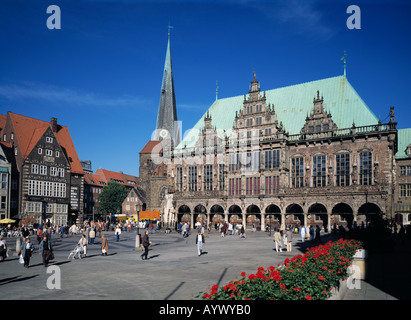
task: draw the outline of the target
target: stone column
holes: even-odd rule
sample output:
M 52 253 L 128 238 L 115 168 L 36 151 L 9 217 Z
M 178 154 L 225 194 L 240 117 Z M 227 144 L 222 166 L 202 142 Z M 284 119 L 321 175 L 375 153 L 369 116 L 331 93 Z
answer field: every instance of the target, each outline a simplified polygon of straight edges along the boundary
M 261 227 L 261 231 L 266 231 L 265 220 L 265 214 L 262 213 L 260 214 L 261 218 L 261 222 L 260 220 Z

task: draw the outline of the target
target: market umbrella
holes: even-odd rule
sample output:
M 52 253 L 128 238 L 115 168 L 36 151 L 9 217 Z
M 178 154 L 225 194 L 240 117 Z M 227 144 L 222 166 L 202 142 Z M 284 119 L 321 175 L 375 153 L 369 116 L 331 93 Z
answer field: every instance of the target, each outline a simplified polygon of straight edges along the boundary
M 0 223 L 4 224 L 13 223 L 17 220 L 8 219 L 10 218 L 6 218 L 1 220 L 0 219 Z

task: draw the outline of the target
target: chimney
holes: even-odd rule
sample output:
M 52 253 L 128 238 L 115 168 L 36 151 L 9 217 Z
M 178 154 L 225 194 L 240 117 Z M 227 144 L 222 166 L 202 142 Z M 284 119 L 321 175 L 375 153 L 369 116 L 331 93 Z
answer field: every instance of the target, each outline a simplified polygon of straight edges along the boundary
M 54 118 L 54 117 L 50 119 L 50 126 L 54 134 L 55 133 L 57 132 L 57 118 Z

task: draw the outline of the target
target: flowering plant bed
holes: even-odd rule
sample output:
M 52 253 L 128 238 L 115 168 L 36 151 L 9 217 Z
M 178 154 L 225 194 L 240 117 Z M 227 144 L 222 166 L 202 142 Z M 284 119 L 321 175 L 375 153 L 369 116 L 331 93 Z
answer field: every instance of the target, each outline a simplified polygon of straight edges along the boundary
M 197 297 L 207 300 L 315 300 L 321 300 L 325 299 L 331 295 L 331 289 L 339 285 L 340 280 L 345 280 L 347 276 L 347 270 L 350 265 L 354 255 L 357 250 L 362 248 L 361 242 L 354 240 L 346 240 L 340 239 L 340 240 L 311 248 L 303 255 L 297 255 L 290 259 L 285 259 L 284 263 L 280 264 L 276 267 L 270 266 L 266 269 L 260 266 L 256 273 L 247 275 L 244 271 L 240 280 L 232 280 L 227 284 L 222 286 L 214 285 L 205 292 L 200 292 Z

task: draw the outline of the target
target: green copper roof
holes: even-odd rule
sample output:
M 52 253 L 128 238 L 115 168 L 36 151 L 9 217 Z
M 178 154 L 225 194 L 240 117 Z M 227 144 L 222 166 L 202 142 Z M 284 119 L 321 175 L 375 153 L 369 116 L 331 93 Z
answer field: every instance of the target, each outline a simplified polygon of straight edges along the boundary
M 406 149 L 409 144 L 411 144 L 411 128 L 406 128 L 408 129 L 399 129 L 398 132 L 398 150 L 396 156 L 397 159 L 401 159 L 408 158 L 408 156 L 406 153 Z
M 306 117 L 310 112 L 313 107 L 313 98 L 316 96 L 317 90 L 324 99 L 324 106 L 325 110 L 331 113 L 333 121 L 336 123 L 339 129 L 352 127 L 353 122 L 357 126 L 363 126 L 377 123 L 378 119 L 371 111 L 347 80 L 345 76 L 338 76 L 330 78 L 274 89 L 266 91 L 267 104 L 274 104 L 274 109 L 277 115 L 277 120 L 282 122 L 285 130 L 290 134 L 298 134 L 304 125 Z M 235 113 L 243 107 L 244 95 L 238 96 L 216 100 L 208 110 L 212 119 L 212 125 L 219 129 L 228 130 L 232 129 Z M 198 130 L 192 130 L 183 140 L 177 148 L 190 147 L 194 146 L 197 139 L 197 131 L 204 127 L 204 114 L 193 128 Z

